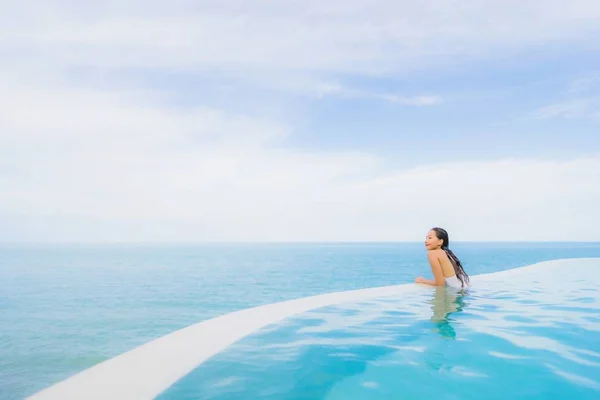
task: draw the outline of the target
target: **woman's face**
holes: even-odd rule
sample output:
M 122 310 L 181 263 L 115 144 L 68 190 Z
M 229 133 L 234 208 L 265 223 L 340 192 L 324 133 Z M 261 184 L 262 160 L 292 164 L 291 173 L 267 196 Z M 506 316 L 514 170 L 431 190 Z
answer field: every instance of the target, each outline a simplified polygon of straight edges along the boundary
M 425 241 L 425 246 L 427 250 L 434 250 L 440 248 L 441 248 L 443 241 L 437 238 L 435 231 L 431 230 L 427 233 Z

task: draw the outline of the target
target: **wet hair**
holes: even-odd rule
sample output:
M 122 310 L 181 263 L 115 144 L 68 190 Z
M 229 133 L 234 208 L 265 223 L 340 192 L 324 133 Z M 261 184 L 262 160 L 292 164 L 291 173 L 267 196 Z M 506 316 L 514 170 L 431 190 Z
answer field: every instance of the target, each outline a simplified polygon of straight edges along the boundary
M 446 230 L 438 227 L 431 228 L 435 233 L 437 238 L 443 241 L 442 246 L 441 246 L 449 258 L 454 269 L 455 273 L 457 277 L 461 282 L 462 286 L 469 282 L 469 278 L 464 269 L 461 262 L 455 254 L 450 250 L 449 245 L 449 236 Z

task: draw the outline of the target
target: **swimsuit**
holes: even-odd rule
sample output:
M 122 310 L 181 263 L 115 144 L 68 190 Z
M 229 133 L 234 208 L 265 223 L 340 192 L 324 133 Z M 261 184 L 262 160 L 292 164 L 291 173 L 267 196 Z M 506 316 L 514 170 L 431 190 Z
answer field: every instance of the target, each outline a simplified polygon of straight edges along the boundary
M 463 286 L 461 282 L 457 277 L 455 274 L 454 276 L 446 278 L 445 277 L 446 285 L 451 287 L 460 289 L 465 288 L 468 288 L 468 284 L 466 283 L 464 284 L 464 288 Z

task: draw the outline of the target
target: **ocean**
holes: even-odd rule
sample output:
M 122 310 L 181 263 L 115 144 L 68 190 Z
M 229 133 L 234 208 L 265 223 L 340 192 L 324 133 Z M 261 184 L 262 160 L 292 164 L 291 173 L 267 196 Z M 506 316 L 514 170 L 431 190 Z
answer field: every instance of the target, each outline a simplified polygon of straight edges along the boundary
M 307 243 L 298 244 L 64 245 L 2 245 L 0 252 L 0 399 L 18 399 L 32 394 L 75 373 L 163 335 L 206 319 L 244 308 L 323 293 L 412 282 L 417 275 L 431 276 L 423 245 L 418 243 Z M 454 243 L 452 247 L 470 275 L 501 271 L 548 260 L 568 258 L 600 257 L 600 243 Z

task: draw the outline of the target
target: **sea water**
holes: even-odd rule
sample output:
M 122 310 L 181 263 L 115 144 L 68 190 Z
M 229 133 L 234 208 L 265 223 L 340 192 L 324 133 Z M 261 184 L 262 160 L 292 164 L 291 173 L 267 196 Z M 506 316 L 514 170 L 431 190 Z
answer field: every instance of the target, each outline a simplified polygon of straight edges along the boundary
M 343 244 L 330 244 L 86 246 L 3 246 L 0 251 L 0 399 L 22 398 L 91 366 L 160 336 L 205 319 L 243 308 L 327 292 L 411 282 L 415 276 L 430 274 L 421 244 Z M 327 331 L 321 339 L 332 344 L 325 347 L 293 347 L 298 343 L 296 324 L 310 328 L 310 318 L 318 325 L 320 317 L 307 315 L 291 321 L 287 337 L 284 328 L 272 337 L 261 337 L 267 330 L 247 340 L 260 340 L 261 344 L 290 348 L 296 359 L 280 372 L 286 379 L 272 380 L 283 384 L 243 387 L 266 398 L 344 398 L 349 390 L 358 396 L 359 390 L 378 389 L 381 396 L 396 390 L 390 386 L 383 387 L 380 379 L 366 377 L 364 357 L 393 365 L 396 354 L 380 347 L 372 326 L 343 325 L 341 329 Z M 600 243 L 549 243 L 503 244 L 461 243 L 453 246 L 470 274 L 500 271 L 550 259 L 574 257 L 600 257 Z M 207 390 L 217 399 L 239 390 L 242 379 L 225 372 L 244 364 L 244 356 L 235 356 L 236 346 L 221 355 L 227 362 L 217 356 L 200 368 L 211 368 L 210 380 L 197 379 L 196 370 L 164 394 L 165 398 L 191 398 Z M 429 325 L 395 326 L 384 319 L 375 324 L 379 336 L 409 337 L 408 341 L 400 341 L 397 347 L 420 349 L 431 345 L 417 340 L 437 340 L 417 333 L 429 329 Z M 445 358 L 443 354 L 421 367 L 443 381 L 445 373 L 452 377 L 487 374 L 472 366 L 435 367 Z M 582 396 L 589 395 L 596 381 L 581 371 L 553 363 L 551 370 L 581 384 Z M 581 335 L 577 327 L 567 326 L 554 342 L 569 347 L 570 335 Z M 595 341 L 588 338 L 580 345 L 591 353 L 580 357 L 594 365 Z M 345 351 L 344 342 L 356 346 L 355 334 L 360 328 L 359 341 L 368 352 Z M 352 319 L 343 317 L 371 309 L 365 306 L 364 310 L 330 311 L 347 324 Z M 261 360 L 262 365 L 274 367 L 283 354 L 275 352 L 261 352 L 274 357 Z M 389 374 L 410 376 L 417 366 L 407 363 L 404 370 L 389 370 Z M 499 348 L 492 350 L 499 360 L 510 360 L 514 353 Z M 401 315 L 410 311 L 393 309 L 393 305 L 408 299 L 391 302 L 386 315 Z M 438 330 L 456 336 L 457 327 L 443 323 Z M 341 364 L 330 363 L 331 353 L 340 357 Z M 415 304 L 425 304 L 430 298 L 410 299 Z M 362 376 L 353 386 L 348 376 Z M 379 374 L 376 362 L 368 372 Z M 469 354 L 465 347 L 457 354 Z M 454 341 L 461 344 L 462 334 Z M 492 312 L 494 304 L 486 306 Z M 270 380 L 278 377 L 266 374 Z

